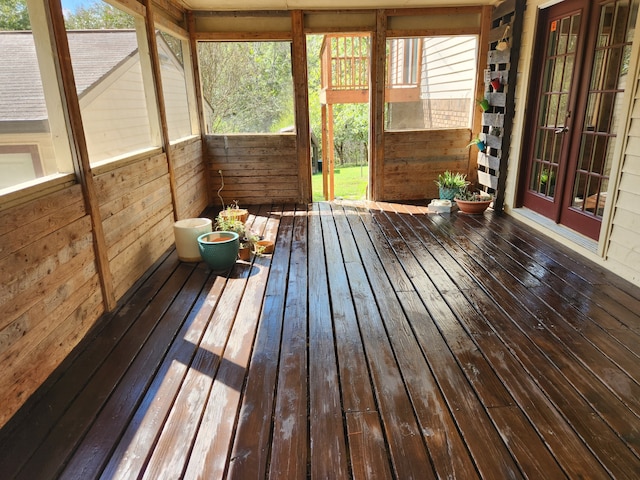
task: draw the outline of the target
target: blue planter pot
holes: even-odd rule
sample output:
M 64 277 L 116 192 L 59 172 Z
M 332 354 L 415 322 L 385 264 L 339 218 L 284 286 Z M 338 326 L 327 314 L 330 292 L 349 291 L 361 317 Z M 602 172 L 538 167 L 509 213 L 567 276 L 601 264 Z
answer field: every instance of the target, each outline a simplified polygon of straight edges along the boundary
M 213 272 L 224 272 L 230 269 L 235 263 L 238 256 L 239 248 L 239 236 L 236 232 L 217 231 L 215 232 L 207 233 L 199 236 L 197 240 L 200 253 L 203 259 Z
M 445 200 L 449 200 L 453 201 L 456 194 L 460 192 L 460 188 L 439 187 L 439 198 Z

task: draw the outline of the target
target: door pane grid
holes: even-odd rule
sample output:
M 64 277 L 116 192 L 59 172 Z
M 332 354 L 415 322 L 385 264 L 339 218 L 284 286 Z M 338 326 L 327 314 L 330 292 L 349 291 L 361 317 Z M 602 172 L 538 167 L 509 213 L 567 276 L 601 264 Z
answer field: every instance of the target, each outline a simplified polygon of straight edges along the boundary
M 603 6 L 600 11 L 599 26 L 587 102 L 587 106 L 581 134 L 581 149 L 573 184 L 571 208 L 589 216 L 601 218 L 603 214 L 616 134 L 615 120 L 618 116 L 626 81 L 628 67 L 630 42 L 629 27 L 635 23 L 639 0 L 634 0 L 630 7 L 629 2 L 618 0 Z
M 574 67 L 578 33 L 580 26 L 580 14 L 576 13 L 553 21 L 548 25 L 550 30 L 541 95 L 539 119 L 537 127 L 534 156 L 529 186 L 530 190 L 540 195 L 553 199 L 555 192 L 555 183 L 558 172 L 558 166 L 562 149 L 565 129 L 569 115 L 569 99 Z

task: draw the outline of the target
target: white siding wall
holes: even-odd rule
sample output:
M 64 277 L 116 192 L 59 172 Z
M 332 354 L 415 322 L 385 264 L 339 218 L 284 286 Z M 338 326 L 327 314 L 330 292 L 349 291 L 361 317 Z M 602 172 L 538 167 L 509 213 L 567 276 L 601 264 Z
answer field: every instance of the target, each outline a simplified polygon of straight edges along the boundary
M 635 283 L 640 285 L 640 81 L 636 81 L 631 122 L 624 151 L 620 181 L 617 193 L 617 200 L 612 217 L 612 223 L 607 254 L 607 260 L 613 268 Z
M 118 77 L 107 84 L 100 86 L 100 91 L 97 96 L 90 94 L 80 100 L 83 122 L 87 139 L 87 144 L 91 162 L 96 162 L 152 146 L 149 119 L 143 86 L 140 62 L 129 62 L 122 67 L 122 71 L 111 74 Z
M 435 99 L 472 98 L 475 87 L 475 80 L 477 40 L 475 36 L 456 36 L 454 37 L 429 37 L 424 39 L 424 55 L 421 90 L 421 99 Z

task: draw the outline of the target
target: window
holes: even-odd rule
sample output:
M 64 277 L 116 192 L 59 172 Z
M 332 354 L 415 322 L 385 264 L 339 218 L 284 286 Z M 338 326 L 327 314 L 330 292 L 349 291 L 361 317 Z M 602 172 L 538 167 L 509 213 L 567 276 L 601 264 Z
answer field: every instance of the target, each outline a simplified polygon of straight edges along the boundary
M 406 38 L 387 39 L 387 74 L 385 116 L 385 128 L 389 130 L 444 129 L 451 128 L 468 128 L 471 123 L 476 74 L 477 40 L 476 36 L 445 36 L 441 37 Z
M 189 61 L 188 48 L 186 41 L 163 31 L 158 31 L 156 37 L 162 82 L 162 86 L 170 141 L 174 141 L 192 134 L 197 129 L 193 113 L 194 105 L 189 97 L 191 93 L 189 71 L 190 73 L 190 64 L 186 63 L 189 69 L 185 70 L 185 61 Z
M 200 42 L 198 47 L 201 81 L 204 99 L 205 119 L 209 133 L 263 133 L 276 132 L 295 125 L 293 85 L 291 66 L 291 46 L 289 42 Z
M 150 58 L 144 32 L 145 28 L 143 19 L 101 1 L 88 1 L 65 17 L 69 47 L 88 151 L 91 164 L 115 159 L 122 156 L 160 145 L 159 123 L 151 73 Z
M 37 145 L 17 145 L 13 146 L 7 145 L 0 145 L 0 168 L 3 173 L 0 177 L 0 189 L 4 189 L 16 185 L 30 181 L 37 178 L 43 177 L 44 173 Z
M 0 99 L 0 193 L 8 193 L 56 174 L 73 172 L 68 139 L 65 124 L 61 116 L 61 98 L 56 82 L 43 82 L 41 78 L 56 78 L 53 62 L 45 52 L 49 49 L 46 23 L 40 20 L 37 30 L 38 38 L 34 37 L 29 16 L 36 19 L 43 19 L 43 11 L 27 12 L 26 7 L 14 2 L 14 12 L 0 21 Z M 50 118 L 49 112 L 58 112 L 59 118 Z M 34 8 L 43 8 L 35 1 Z

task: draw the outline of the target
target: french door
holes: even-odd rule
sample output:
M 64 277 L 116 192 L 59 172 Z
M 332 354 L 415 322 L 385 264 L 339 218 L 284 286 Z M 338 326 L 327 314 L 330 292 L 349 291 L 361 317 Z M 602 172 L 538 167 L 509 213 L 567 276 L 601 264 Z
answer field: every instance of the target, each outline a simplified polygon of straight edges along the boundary
M 535 80 L 527 132 L 531 132 L 530 143 L 526 146 L 527 166 L 521 186 L 523 205 L 594 239 L 598 238 L 605 205 L 623 94 L 625 89 L 636 17 L 640 0 L 568 0 L 541 11 L 537 40 L 539 47 L 534 65 L 540 65 L 540 72 Z

